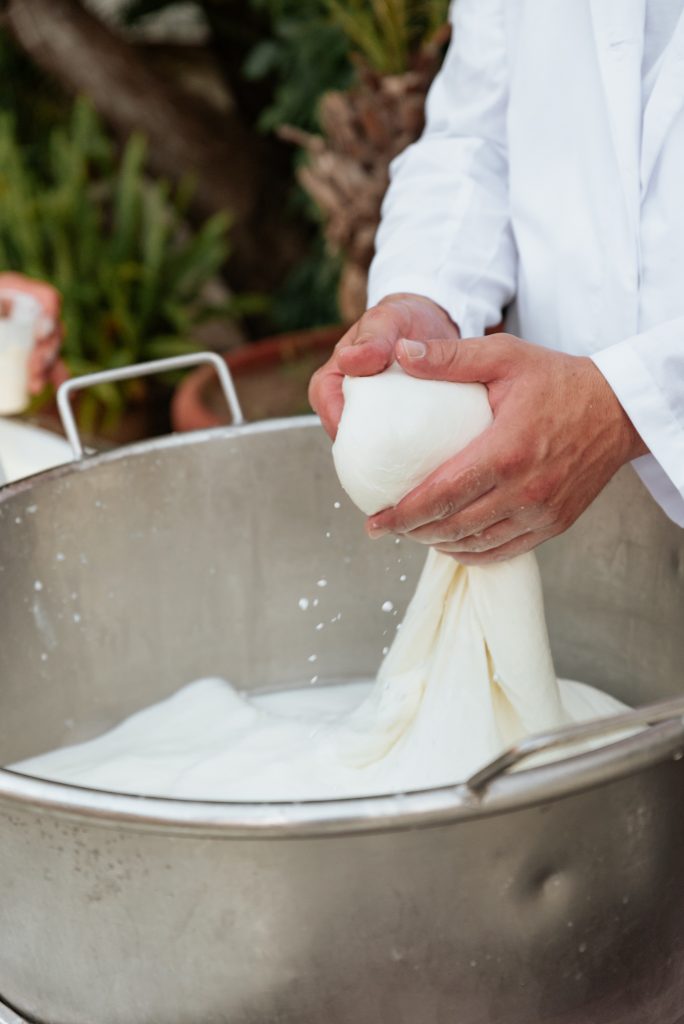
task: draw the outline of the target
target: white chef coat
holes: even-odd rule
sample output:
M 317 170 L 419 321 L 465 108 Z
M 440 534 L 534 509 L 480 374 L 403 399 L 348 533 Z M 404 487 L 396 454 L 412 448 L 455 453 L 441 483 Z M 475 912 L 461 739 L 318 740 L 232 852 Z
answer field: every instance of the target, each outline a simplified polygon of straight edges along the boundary
M 645 78 L 657 62 L 671 40 L 684 7 L 684 0 L 646 0 L 643 53 L 642 60 L 642 78 Z
M 677 23 L 684 9 L 684 0 L 646 0 L 646 5 L 642 62 L 642 114 L 645 109 L 660 71 L 664 55 L 676 29 Z
M 394 160 L 369 281 L 369 304 L 397 290 L 422 294 L 439 303 L 459 325 L 463 336 L 478 336 L 501 319 L 501 311 L 515 298 L 518 334 L 567 353 L 592 355 L 651 452 L 633 464 L 653 495 L 674 520 L 684 526 L 684 15 L 677 19 L 671 40 L 657 59 L 658 72 L 642 113 L 642 79 L 646 0 L 457 0 L 452 11 L 453 37 L 445 62 L 428 96 L 426 129 L 421 139 Z

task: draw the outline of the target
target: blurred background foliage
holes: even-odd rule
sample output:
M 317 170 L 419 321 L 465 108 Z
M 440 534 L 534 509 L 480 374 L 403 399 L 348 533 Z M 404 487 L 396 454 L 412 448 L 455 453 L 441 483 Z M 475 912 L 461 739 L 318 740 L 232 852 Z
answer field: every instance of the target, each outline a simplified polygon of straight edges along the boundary
M 64 294 L 66 330 L 65 356 L 73 373 L 188 349 L 199 342 L 219 350 L 276 332 L 308 328 L 349 318 L 362 298 L 368 259 L 390 158 L 420 131 L 423 99 L 441 50 L 449 0 L 146 0 L 5 0 L 0 26 L 0 265 L 51 280 Z M 186 21 L 190 13 L 196 29 L 189 39 L 157 32 L 155 25 Z M 106 388 L 96 399 L 112 416 L 128 396 Z M 355 300 L 344 304 L 344 282 L 352 264 Z M 407 95 L 413 112 L 407 120 L 401 112 Z M 357 206 L 364 209 L 365 222 L 357 224 Z
M 228 214 L 218 212 L 191 233 L 182 227 L 189 196 L 189 187 L 171 188 L 166 182 L 145 177 L 146 141 L 133 134 L 119 155 L 86 99 L 77 100 L 65 123 L 54 127 L 28 150 L 21 146 L 14 115 L 0 113 L 0 266 L 17 267 L 30 276 L 53 282 L 62 295 L 65 336 L 63 356 L 69 371 L 74 375 L 197 350 L 194 330 L 209 318 L 234 315 L 236 304 L 226 296 L 223 302 L 204 294 L 228 256 Z M 110 421 L 122 410 L 126 395 L 124 389 L 103 383 L 83 396 L 80 413 L 84 429 L 94 429 L 98 403 Z

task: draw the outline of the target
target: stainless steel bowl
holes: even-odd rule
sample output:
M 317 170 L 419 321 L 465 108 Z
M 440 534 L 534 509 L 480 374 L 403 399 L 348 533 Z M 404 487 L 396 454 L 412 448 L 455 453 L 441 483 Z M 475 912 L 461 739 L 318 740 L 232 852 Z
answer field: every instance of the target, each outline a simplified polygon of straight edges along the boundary
M 553 646 L 560 673 L 599 685 L 634 705 L 678 698 L 641 714 L 646 730 L 551 765 L 508 774 L 508 767 L 553 738 L 529 743 L 467 784 L 439 790 L 367 799 L 290 804 L 232 804 L 138 798 L 58 785 L 0 770 L 0 1000 L 24 1019 L 50 1024 L 487 1024 L 677 1024 L 684 1019 L 684 723 L 683 534 L 659 512 L 629 469 L 621 474 L 566 536 L 544 547 L 541 558 Z M 309 654 L 316 653 L 320 683 L 372 675 L 393 629 L 381 607 L 389 597 L 402 613 L 420 567 L 421 551 L 406 543 L 366 542 L 359 515 L 341 493 L 332 469 L 328 442 L 313 417 L 166 438 L 86 459 L 0 490 L 0 764 L 94 735 L 194 678 L 219 673 L 247 689 L 288 687 L 310 675 Z M 301 596 L 319 599 L 316 611 L 299 611 Z M 315 624 L 343 616 L 320 633 Z

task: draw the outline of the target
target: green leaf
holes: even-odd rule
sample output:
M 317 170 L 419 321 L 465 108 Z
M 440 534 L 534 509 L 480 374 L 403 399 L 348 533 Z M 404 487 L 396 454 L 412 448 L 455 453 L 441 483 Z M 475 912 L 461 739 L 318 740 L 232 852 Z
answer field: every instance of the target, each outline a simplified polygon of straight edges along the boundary
M 229 214 L 218 214 L 196 227 L 182 217 L 193 186 L 187 181 L 172 192 L 166 182 L 149 177 L 145 163 L 146 143 L 140 135 L 131 135 L 117 164 L 114 148 L 89 103 L 77 98 L 66 121 L 53 129 L 44 143 L 44 160 L 31 161 L 21 142 L 16 120 L 0 111 L 0 265 L 38 277 L 54 284 L 61 292 L 65 334 L 62 352 L 72 374 L 78 375 L 126 365 L 142 360 L 197 351 L 192 332 L 204 318 L 226 314 L 225 301 L 212 302 L 207 285 L 223 268 L 228 252 Z M 98 385 L 79 398 L 79 418 L 87 430 L 120 416 L 137 389 L 112 383 Z
M 258 80 L 273 72 L 277 69 L 281 55 L 281 49 L 275 40 L 267 39 L 256 45 L 250 52 L 242 67 L 245 77 L 251 80 Z
M 143 334 L 148 328 L 163 286 L 163 276 L 164 259 L 168 244 L 171 226 L 168 208 L 168 190 L 159 185 L 150 188 L 144 198 L 142 225 L 143 234 L 142 247 L 142 268 L 138 315 L 138 327 Z
M 129 139 L 124 151 L 121 165 L 116 181 L 114 195 L 114 209 L 112 243 L 112 257 L 114 261 L 130 260 L 135 248 L 136 232 L 140 218 L 142 169 L 145 161 L 146 143 L 142 135 L 134 134 Z

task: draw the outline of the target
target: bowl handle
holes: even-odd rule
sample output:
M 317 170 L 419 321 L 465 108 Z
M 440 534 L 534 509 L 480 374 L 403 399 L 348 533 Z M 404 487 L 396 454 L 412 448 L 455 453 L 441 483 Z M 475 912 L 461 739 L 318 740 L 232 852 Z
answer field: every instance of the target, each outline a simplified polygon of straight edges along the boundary
M 240 425 L 245 422 L 232 377 L 224 360 L 215 353 L 209 351 L 171 357 L 93 373 L 71 378 L 62 383 L 57 392 L 57 405 L 64 431 L 73 451 L 75 460 L 84 458 L 84 450 L 71 405 L 71 397 L 74 392 L 102 383 L 108 383 L 188 368 L 203 364 L 211 364 L 215 369 L 232 416 L 233 425 Z
M 522 740 L 474 774 L 466 783 L 469 789 L 479 795 L 495 780 L 533 755 L 641 728 L 666 723 L 680 732 L 684 746 L 684 696 L 631 710 L 619 715 L 589 721 L 550 732 L 533 735 Z

